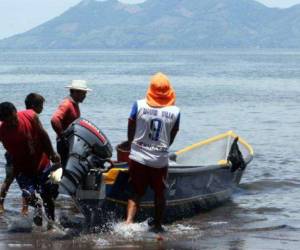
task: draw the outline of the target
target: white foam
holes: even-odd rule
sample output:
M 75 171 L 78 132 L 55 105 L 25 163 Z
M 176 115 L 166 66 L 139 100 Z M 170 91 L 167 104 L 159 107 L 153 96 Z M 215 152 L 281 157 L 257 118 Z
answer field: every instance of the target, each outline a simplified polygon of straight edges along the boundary
M 185 234 L 192 231 L 196 230 L 195 228 L 189 225 L 178 224 L 174 224 L 170 226 L 169 231 L 173 233 L 174 234 L 178 235 Z
M 145 222 L 137 223 L 127 224 L 123 222 L 119 223 L 117 223 L 114 225 L 113 226 L 113 232 L 124 238 L 130 239 L 135 238 L 136 240 L 136 238 L 149 230 L 149 227 L 146 220 Z
M 34 246 L 31 244 L 25 243 L 27 244 L 20 244 L 14 243 L 10 243 L 9 242 L 8 247 L 15 248 L 22 248 L 27 247 L 25 248 L 32 247 Z
M 138 241 L 148 239 L 145 236 L 149 234 L 148 231 L 149 227 L 147 223 L 147 221 L 140 223 L 126 224 L 125 222 L 113 223 L 112 226 L 112 231 L 109 232 L 109 236 L 105 234 L 105 238 L 104 239 L 102 233 L 101 236 L 95 240 L 95 244 L 100 247 L 105 249 L 109 249 L 111 248 L 115 249 L 119 248 L 122 249 L 126 247 L 127 248 L 135 248 L 136 246 L 132 244 L 128 245 L 128 240 L 132 242 L 133 241 Z
M 100 238 L 95 241 L 96 246 L 102 247 L 107 246 L 111 245 L 110 244 L 110 242 L 109 241 L 105 239 Z
M 228 224 L 228 222 L 224 221 L 219 221 L 215 222 L 209 222 L 207 223 L 214 226 L 215 225 L 221 225 Z

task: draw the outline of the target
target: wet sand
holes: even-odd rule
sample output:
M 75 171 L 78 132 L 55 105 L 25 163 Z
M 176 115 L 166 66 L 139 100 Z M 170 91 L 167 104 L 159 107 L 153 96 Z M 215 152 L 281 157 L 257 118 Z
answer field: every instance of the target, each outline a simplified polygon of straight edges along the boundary
M 137 249 L 226 249 L 230 250 L 235 249 L 297 249 L 300 243 L 300 229 L 291 227 L 279 221 L 270 222 L 263 216 L 254 216 L 251 211 L 242 209 L 233 201 L 230 201 L 222 206 L 215 209 L 181 221 L 177 221 L 171 224 L 165 225 L 166 232 L 160 235 L 150 233 L 146 222 L 138 223 L 130 226 L 126 225 L 121 222 L 113 223 L 111 230 L 94 233 L 81 231 L 79 235 L 74 235 L 75 228 L 62 231 L 57 228 L 48 232 L 45 225 L 41 228 L 32 225 L 30 217 L 26 220 L 21 218 L 17 211 L 9 211 L 0 217 L 0 249 L 54 249 L 58 250 L 81 249 L 126 249 L 130 250 Z M 69 207 L 72 212 L 68 213 L 74 220 L 75 216 L 80 216 L 74 210 Z M 64 213 L 68 210 L 64 208 L 59 212 Z

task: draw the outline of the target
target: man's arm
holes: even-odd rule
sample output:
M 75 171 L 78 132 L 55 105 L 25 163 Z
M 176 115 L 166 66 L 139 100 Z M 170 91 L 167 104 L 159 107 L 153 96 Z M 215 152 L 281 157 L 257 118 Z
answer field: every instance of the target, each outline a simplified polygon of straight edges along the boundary
M 134 120 L 130 118 L 128 120 L 128 126 L 127 135 L 129 144 L 131 144 L 133 140 L 135 135 L 136 125 L 136 120 Z
M 129 144 L 131 145 L 131 143 L 133 140 L 135 135 L 136 125 L 136 120 L 138 107 L 137 106 L 137 102 L 135 102 L 132 107 L 130 115 L 128 121 L 128 125 L 127 136 Z
M 55 113 L 53 115 L 51 119 L 51 123 L 52 127 L 56 133 L 59 138 L 63 132 L 62 122 L 61 122 L 65 116 L 68 111 L 69 106 L 68 105 L 66 101 L 63 101 L 59 106 Z
M 34 120 L 35 124 L 39 134 L 40 134 L 43 144 L 45 152 L 49 158 L 53 163 L 60 163 L 60 157 L 54 150 L 52 146 L 52 144 L 48 134 L 44 128 L 43 127 L 37 115 L 35 115 Z
M 176 136 L 179 129 L 177 129 L 173 128 L 171 132 L 170 143 L 169 147 L 170 146 L 172 145 L 174 141 Z
M 180 121 L 180 114 L 179 114 L 175 124 L 172 130 L 171 129 L 170 138 L 170 144 L 169 146 L 173 145 L 171 144 L 173 143 L 178 131 L 179 131 Z

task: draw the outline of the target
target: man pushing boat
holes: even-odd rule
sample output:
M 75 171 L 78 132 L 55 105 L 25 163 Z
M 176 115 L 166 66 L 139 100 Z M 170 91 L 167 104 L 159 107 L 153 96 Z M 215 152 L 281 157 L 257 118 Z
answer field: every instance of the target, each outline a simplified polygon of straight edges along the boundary
M 42 224 L 42 207 L 41 202 L 36 195 L 38 191 L 42 197 L 47 216 L 49 220 L 54 220 L 54 196 L 52 188 L 53 187 L 48 178 L 49 175 L 52 170 L 51 161 L 58 166 L 60 165 L 60 157 L 53 149 L 49 136 L 42 126 L 36 113 L 32 109 L 17 112 L 15 106 L 9 102 L 0 103 L 0 140 L 11 157 L 14 173 L 18 184 L 22 192 L 22 196 L 27 200 L 29 205 L 35 208 L 33 221 L 36 225 L 41 226 Z
M 10 186 L 14 180 L 15 178 L 12 161 L 10 156 L 6 151 L 5 156 L 6 162 L 5 169 L 6 175 L 0 189 L 0 214 L 4 212 L 4 202 L 5 198 Z M 45 101 L 44 97 L 36 93 L 31 93 L 27 95 L 25 99 L 25 103 L 26 109 L 31 109 L 37 113 L 35 114 L 39 114 L 42 112 L 44 103 Z M 23 216 L 28 214 L 28 202 L 23 196 L 22 204 L 22 208 L 21 212 Z
M 136 214 L 139 208 L 141 198 L 145 193 L 147 187 L 150 186 L 154 192 L 154 200 L 155 208 L 153 225 L 151 225 L 154 232 L 164 231 L 161 224 L 165 205 L 165 201 L 164 190 L 166 186 L 166 182 L 168 169 L 168 162 L 169 156 L 168 149 L 173 142 L 179 129 L 180 117 L 180 112 L 179 108 L 175 106 L 176 94 L 167 76 L 161 73 L 157 73 L 152 78 L 146 94 L 146 98 L 135 102 L 132 108 L 128 123 L 128 140 L 131 145 L 129 168 L 130 180 L 134 190 L 134 194 L 128 201 L 126 224 L 133 223 Z

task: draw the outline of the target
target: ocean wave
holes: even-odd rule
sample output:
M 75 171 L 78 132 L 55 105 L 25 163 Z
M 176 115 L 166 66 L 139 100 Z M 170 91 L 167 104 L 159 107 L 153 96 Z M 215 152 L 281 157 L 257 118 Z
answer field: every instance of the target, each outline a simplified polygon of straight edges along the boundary
M 272 190 L 276 189 L 289 188 L 296 188 L 300 187 L 300 181 L 297 179 L 286 179 L 282 180 L 278 179 L 264 179 L 260 180 L 247 183 L 243 183 L 238 186 L 243 190 L 250 191 L 259 191 L 272 189 Z

